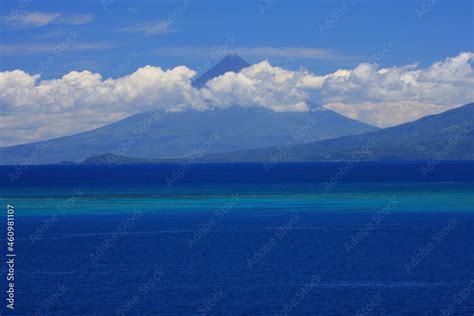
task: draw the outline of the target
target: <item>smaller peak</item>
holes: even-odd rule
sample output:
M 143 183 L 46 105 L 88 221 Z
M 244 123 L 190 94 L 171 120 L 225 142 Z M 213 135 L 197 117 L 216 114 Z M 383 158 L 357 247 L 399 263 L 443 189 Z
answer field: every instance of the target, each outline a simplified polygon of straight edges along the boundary
M 225 56 L 221 61 L 220 63 L 228 63 L 237 64 L 243 67 L 241 68 L 250 66 L 250 64 L 242 58 L 236 53 L 234 52 L 235 53 L 230 53 Z
M 234 52 L 235 53 L 230 53 L 225 56 L 224 59 L 242 59 L 238 54 Z
M 242 58 L 236 53 L 234 52 L 235 53 L 230 53 L 225 56 L 216 66 L 224 64 L 227 65 L 235 65 L 234 68 L 244 68 L 250 66 L 250 64 Z M 234 69 L 230 69 L 234 71 L 236 70 Z M 241 69 L 237 69 L 238 72 Z
M 242 70 L 242 69 L 250 66 L 250 64 L 243 59 L 236 53 L 229 53 L 219 62 L 214 66 L 199 77 L 193 81 L 193 85 L 198 88 L 202 87 L 209 81 L 228 72 L 234 72 L 236 73 Z

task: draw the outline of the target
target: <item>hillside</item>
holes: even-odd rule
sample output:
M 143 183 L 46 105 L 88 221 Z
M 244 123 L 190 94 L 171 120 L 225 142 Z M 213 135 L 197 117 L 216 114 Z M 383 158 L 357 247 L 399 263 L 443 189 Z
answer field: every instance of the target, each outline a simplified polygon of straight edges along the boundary
M 452 160 L 474 160 L 474 102 L 436 115 L 427 116 L 412 122 L 381 130 L 358 135 L 348 136 L 299 145 L 293 145 L 242 151 L 222 154 L 212 154 L 204 156 L 202 161 L 211 162 L 232 162 L 311 161 L 364 160 L 410 160 L 429 159 Z

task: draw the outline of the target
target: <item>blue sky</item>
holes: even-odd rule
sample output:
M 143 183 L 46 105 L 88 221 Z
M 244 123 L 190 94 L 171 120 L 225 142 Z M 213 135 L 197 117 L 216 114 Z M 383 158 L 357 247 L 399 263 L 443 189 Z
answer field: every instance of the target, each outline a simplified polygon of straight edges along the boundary
M 272 0 L 242 1 L 134 1 L 112 0 L 80 1 L 0 0 L 0 146 L 22 143 L 90 130 L 140 112 L 159 110 L 163 111 L 210 110 L 232 106 L 261 107 L 275 111 L 310 111 L 307 100 L 351 118 L 382 127 L 392 126 L 457 107 L 474 101 L 474 55 L 473 42 L 474 0 L 369 1 L 357 0 L 331 1 L 294 1 Z M 192 85 L 192 80 L 219 61 L 225 54 L 236 52 L 253 65 L 237 73 L 228 73 L 209 82 L 200 90 Z
M 18 69 L 34 73 L 40 70 L 43 79 L 58 77 L 72 70 L 89 70 L 100 73 L 106 77 L 117 75 L 148 64 L 167 68 L 183 64 L 195 69 L 210 65 L 213 60 L 209 56 L 215 48 L 224 47 L 230 51 L 236 50 L 251 63 L 267 59 L 273 64 L 296 70 L 302 65 L 314 73 L 323 74 L 342 68 L 348 68 L 365 61 L 379 51 L 387 41 L 393 43 L 393 48 L 376 61 L 383 66 L 402 65 L 419 62 L 422 67 L 460 52 L 473 50 L 473 1 L 351 1 L 292 1 L 273 0 L 251 1 L 195 1 L 191 0 L 169 1 L 115 1 L 111 0 L 95 1 L 25 1 L 25 6 L 16 1 L 2 1 L 1 12 L 3 19 L 1 38 L 1 50 L 0 71 Z M 12 12 L 22 13 L 27 12 L 50 14 L 51 21 L 41 20 L 29 23 L 5 19 L 12 16 Z M 67 49 L 46 66 L 39 66 L 51 53 L 51 49 L 65 43 L 70 43 Z M 321 50 L 322 55 L 302 56 L 298 49 Z M 326 25 L 325 31 L 321 31 L 321 25 Z M 332 17 L 334 22 L 326 23 Z M 169 18 L 174 13 L 176 18 Z

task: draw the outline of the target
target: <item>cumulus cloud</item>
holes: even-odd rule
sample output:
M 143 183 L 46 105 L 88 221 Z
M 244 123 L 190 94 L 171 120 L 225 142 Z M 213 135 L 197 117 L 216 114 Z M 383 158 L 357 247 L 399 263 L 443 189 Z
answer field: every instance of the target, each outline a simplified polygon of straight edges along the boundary
M 447 109 L 473 101 L 474 73 L 472 66 L 474 54 L 469 52 L 464 52 L 457 56 L 435 63 L 426 69 L 421 69 L 415 64 L 401 67 L 381 68 L 374 64 L 361 64 L 352 70 L 344 70 L 325 76 L 321 88 L 321 94 L 326 107 L 360 120 L 381 126 L 389 126 L 416 119 L 422 116 L 441 112 Z
M 87 71 L 73 71 L 58 79 L 42 80 L 38 74 L 29 74 L 21 70 L 0 72 L 0 131 L 2 135 L 1 145 L 30 141 L 82 131 L 99 126 L 138 112 L 162 110 L 162 111 L 209 110 L 216 107 L 242 106 L 267 108 L 276 111 L 310 111 L 306 101 L 315 97 L 326 107 L 353 118 L 380 126 L 389 126 L 416 119 L 425 115 L 437 113 L 473 101 L 474 73 L 472 67 L 473 54 L 466 52 L 436 63 L 426 68 L 421 68 L 416 64 L 399 67 L 381 68 L 374 64 L 361 64 L 353 69 L 342 69 L 326 75 L 315 75 L 304 69 L 292 71 L 272 66 L 267 60 L 251 66 L 238 73 L 229 72 L 210 81 L 202 89 L 197 89 L 191 84 L 197 72 L 183 65 L 168 70 L 152 66 L 145 66 L 128 75 L 117 78 L 103 78 L 100 74 Z
M 187 67 L 181 66 L 168 70 L 164 70 L 159 67 L 146 66 L 129 75 L 115 79 L 103 79 L 101 75 L 87 71 L 72 71 L 59 79 L 49 80 L 40 80 L 39 75 L 31 75 L 20 70 L 1 72 L 0 77 L 0 88 L 3 92 L 0 96 L 0 107 L 2 111 L 10 113 L 31 111 L 37 113 L 59 113 L 82 109 L 94 109 L 101 112 L 114 112 L 123 110 L 129 113 L 151 110 L 163 109 L 168 111 L 179 110 L 186 107 L 197 108 L 201 106 L 200 100 L 196 96 L 199 92 L 191 86 L 191 79 L 196 73 Z
M 404 101 L 367 102 L 353 103 L 344 103 L 338 102 L 324 104 L 325 108 L 341 113 L 348 117 L 382 127 L 387 127 L 397 125 L 406 122 L 410 122 L 427 115 L 437 114 L 463 104 L 462 103 L 450 104 L 437 104 L 414 101 Z
M 457 56 L 434 64 L 427 69 L 419 69 L 417 65 L 409 65 L 401 67 L 379 68 L 374 64 L 361 64 L 354 69 L 338 76 L 333 74 L 326 77 L 322 91 L 326 101 L 346 101 L 357 102 L 374 101 L 374 102 L 407 100 L 431 102 L 438 104 L 453 103 L 453 98 L 464 100 L 472 99 L 472 88 L 474 84 L 474 76 L 472 65 L 473 53 L 462 53 Z
M 235 105 L 264 107 L 277 111 L 307 111 L 306 101 L 308 94 L 300 85 L 309 74 L 305 71 L 295 72 L 272 66 L 265 61 L 242 70 L 240 73 L 229 72 L 212 80 L 203 88 L 198 90 L 192 86 L 192 80 L 196 74 L 194 70 L 181 66 L 166 70 L 159 67 L 147 66 L 138 69 L 132 74 L 114 79 L 110 78 L 104 80 L 100 74 L 87 71 L 72 71 L 59 79 L 49 80 L 40 80 L 40 75 L 32 75 L 20 70 L 8 71 L 0 73 L 0 108 L 3 113 L 27 112 L 44 113 L 59 113 L 82 109 L 92 109 L 103 112 L 121 111 L 131 113 L 153 110 L 178 111 L 189 109 L 205 110 L 215 107 L 227 107 Z
M 277 67 L 273 67 L 266 61 L 260 63 L 244 69 L 240 73 L 229 72 L 208 82 L 205 87 L 201 92 L 202 97 L 210 104 L 214 106 L 228 107 L 234 105 L 266 107 L 275 111 L 308 111 L 306 101 L 308 97 L 308 93 L 299 87 L 302 81 L 307 75 L 305 71 L 297 72 L 290 71 Z

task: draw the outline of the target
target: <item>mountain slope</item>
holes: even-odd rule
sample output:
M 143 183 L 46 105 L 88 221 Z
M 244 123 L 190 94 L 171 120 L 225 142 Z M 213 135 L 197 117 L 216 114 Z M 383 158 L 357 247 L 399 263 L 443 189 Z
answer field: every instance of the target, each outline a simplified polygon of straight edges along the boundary
M 236 107 L 208 111 L 189 111 L 158 114 L 150 113 L 141 113 L 91 131 L 41 142 L 0 148 L 0 164 L 20 164 L 27 160 L 34 164 L 56 163 L 60 161 L 81 161 L 89 157 L 106 153 L 111 153 L 140 158 L 161 158 L 190 156 L 202 151 L 208 153 L 226 152 L 245 149 L 280 145 L 297 140 L 301 143 L 375 130 L 376 128 L 350 119 L 331 111 L 321 111 L 281 113 L 263 109 Z
M 90 157 L 107 153 L 134 158 L 154 159 L 186 157 L 212 153 L 235 151 L 254 148 L 284 145 L 288 143 L 302 143 L 348 135 L 359 134 L 379 129 L 373 126 L 350 119 L 330 110 L 324 110 L 313 104 L 310 112 L 275 112 L 271 110 L 254 107 L 233 106 L 229 108 L 204 111 L 189 110 L 181 112 L 155 113 L 140 113 L 111 124 L 90 131 L 45 141 L 0 148 L 0 164 L 40 164 L 57 163 L 61 161 L 71 161 L 78 162 Z M 236 55 L 229 55 L 221 62 L 197 79 L 195 84 L 200 85 L 213 77 L 229 71 L 239 70 L 248 64 Z
M 305 144 L 283 147 L 264 148 L 221 154 L 210 154 L 203 157 L 200 161 L 213 162 L 270 162 L 352 160 L 408 160 L 429 159 L 452 160 L 474 160 L 474 102 L 466 105 L 435 115 L 424 117 L 416 121 L 381 130 L 360 135 L 348 136 Z

